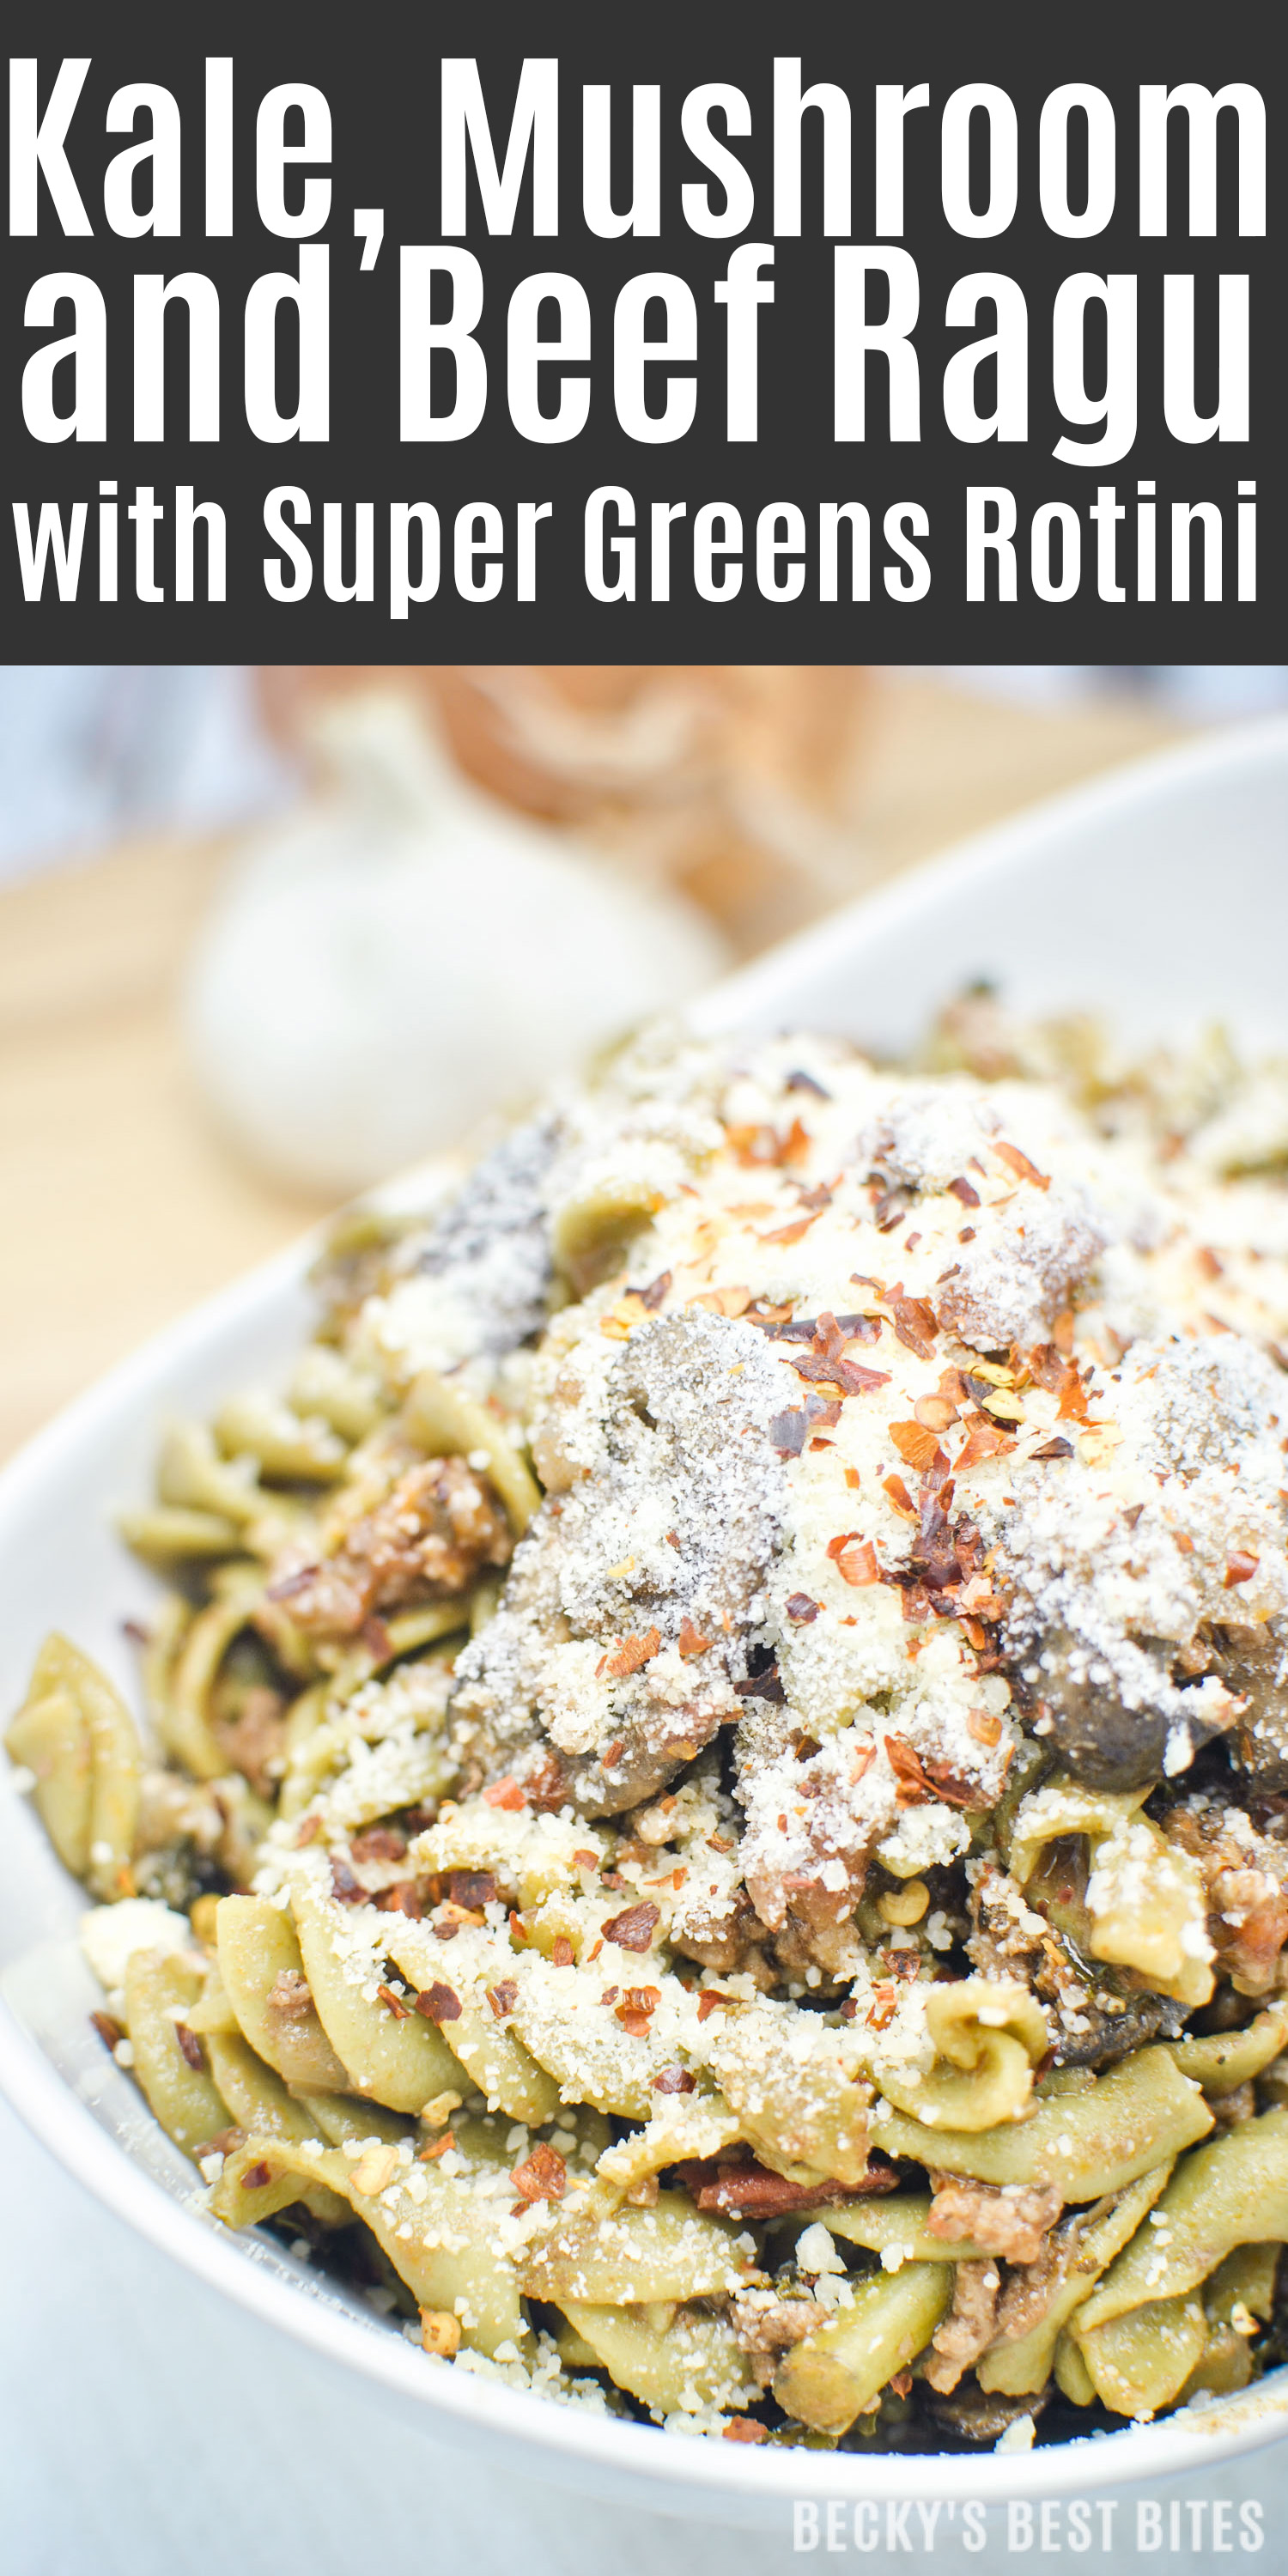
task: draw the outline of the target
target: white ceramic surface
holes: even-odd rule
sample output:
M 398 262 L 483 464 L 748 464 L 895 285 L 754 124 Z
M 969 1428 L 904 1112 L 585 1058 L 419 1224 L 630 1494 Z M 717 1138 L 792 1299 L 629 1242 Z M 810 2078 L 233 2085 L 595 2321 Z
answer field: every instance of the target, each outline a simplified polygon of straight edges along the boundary
M 80 1901 L 6 1774 L 0 1781 L 0 2086 L 67 2167 L 145 2236 L 201 2278 L 340 2366 L 359 2371 L 408 2422 L 589 2494 L 765 2528 L 779 2523 L 792 2497 L 989 2497 L 1053 2494 L 1170 2473 L 1258 2447 L 1288 2427 L 1288 2372 L 1200 2414 L 1026 2455 L 874 2459 L 687 2440 L 536 2400 L 460 2370 L 436 2369 L 363 2306 L 310 2275 L 269 2240 L 234 2239 L 203 2214 L 191 2173 L 86 2027 L 96 1994 L 73 1941 Z M 1276 723 L 1163 758 L 1024 816 L 805 935 L 707 996 L 694 1016 L 706 1029 L 814 1024 L 889 1049 L 913 1040 L 933 1006 L 983 972 L 1022 1004 L 1039 1010 L 1093 1004 L 1136 1040 L 1183 1033 L 1216 1016 L 1253 1049 L 1282 1043 L 1280 992 L 1288 943 L 1288 726 Z M 284 1368 L 306 1325 L 305 1247 L 256 1273 L 156 1340 L 52 1425 L 0 1478 L 0 1709 L 16 1705 L 41 1634 L 63 1624 L 129 1688 L 134 1683 L 120 1622 L 147 1609 L 149 1585 L 109 1532 L 111 1507 L 144 1491 L 158 1427 L 167 1411 L 207 1409 L 230 1387 Z

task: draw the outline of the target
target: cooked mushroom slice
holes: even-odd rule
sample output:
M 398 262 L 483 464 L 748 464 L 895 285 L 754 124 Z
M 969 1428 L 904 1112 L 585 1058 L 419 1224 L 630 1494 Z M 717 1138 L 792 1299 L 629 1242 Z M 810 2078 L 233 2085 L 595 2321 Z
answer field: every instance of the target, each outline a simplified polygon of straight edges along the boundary
M 1288 1622 L 1272 1620 L 1260 1625 L 1227 1625 L 1212 1629 L 1211 1636 L 1215 1667 L 1228 1689 L 1246 1703 L 1230 1739 L 1234 1761 L 1263 1789 L 1275 1790 L 1288 1786 Z

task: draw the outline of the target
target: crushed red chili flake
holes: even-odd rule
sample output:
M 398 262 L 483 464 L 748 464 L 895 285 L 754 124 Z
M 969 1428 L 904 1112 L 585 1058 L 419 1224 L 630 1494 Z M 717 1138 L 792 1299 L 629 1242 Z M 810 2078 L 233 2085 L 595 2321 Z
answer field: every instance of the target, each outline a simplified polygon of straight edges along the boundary
M 614 1985 L 602 1990 L 600 1999 L 601 2006 L 607 2007 L 615 2003 L 620 1991 L 618 1986 Z
M 1036 1460 L 1046 1461 L 1072 1457 L 1074 1453 L 1072 1443 L 1065 1438 L 1056 1437 L 1029 1453 Z
M 615 2017 L 630 2036 L 643 2037 L 648 2035 L 652 2015 L 660 1999 L 660 1990 L 651 1986 L 625 1988 L 621 2002 L 615 2006 Z
M 482 1790 L 483 1801 L 491 1807 L 509 1812 L 517 1812 L 523 1809 L 527 1802 L 523 1788 L 513 1777 L 507 1776 Z
M 1244 1551 L 1233 1551 L 1228 1558 L 1224 1580 L 1224 1588 L 1231 1589 L 1248 1582 L 1257 1572 L 1260 1560 L 1258 1555 Z
M 455 1867 L 442 1874 L 442 1885 L 448 1900 L 464 1910 L 479 1910 L 497 1900 L 498 1892 L 495 1878 L 487 1871 Z
M 502 2019 L 512 2013 L 518 1996 L 518 1986 L 513 1980 L 502 1980 L 493 1988 L 486 1989 L 486 1997 L 495 2018 Z
M 177 2044 L 186 2063 L 196 2073 L 204 2073 L 206 2064 L 204 2052 L 199 2037 L 185 2023 L 177 2022 L 173 2025 Z
M 810 1624 L 818 1617 L 820 1605 L 807 1594 L 797 1592 L 789 1596 L 785 1604 L 786 1616 L 795 1624 Z
M 713 1989 L 705 1989 L 699 1994 L 697 2010 L 699 2024 L 704 2023 L 717 2008 L 732 2008 L 736 2003 L 736 1999 Z
M 424 1912 L 426 1890 L 423 1882 L 403 1880 L 384 1890 L 374 1901 L 379 1910 L 402 1913 L 412 1920 L 422 1920 Z
M 567 1967 L 574 1965 L 575 1955 L 573 1943 L 566 1935 L 560 1934 L 555 1937 L 552 1950 L 552 1964 L 557 1967 Z
M 508 1919 L 508 1925 L 513 1941 L 521 1946 L 526 1945 L 529 1937 L 526 1926 L 519 1912 L 511 1910 Z
M 896 1736 L 886 1735 L 884 1739 L 886 1752 L 895 1775 L 897 1803 L 901 1806 L 923 1802 L 935 1796 L 934 1785 L 921 1758 L 911 1746 Z
M 416 1994 L 414 2004 L 415 2011 L 438 2026 L 461 2017 L 461 2004 L 455 1992 L 443 1982 L 434 1981 L 428 1988 Z
M 759 1238 L 762 1242 L 789 1245 L 799 1241 L 816 1219 L 812 1211 L 802 1218 L 777 1229 L 762 1233 Z
M 351 1839 L 350 1848 L 351 1858 L 359 1862 L 394 1861 L 402 1858 L 406 1850 L 406 1836 L 399 1828 L 374 1824 Z
M 900 1342 L 917 1356 L 927 1360 L 933 1357 L 933 1345 L 940 1328 L 930 1304 L 924 1299 L 905 1296 L 897 1289 L 892 1291 L 889 1300 L 895 1333 Z
M 300 1824 L 295 1835 L 295 1849 L 304 1848 L 315 1840 L 322 1830 L 322 1817 L 315 1813 L 305 1817 Z
M 712 1640 L 700 1634 L 687 1614 L 682 1618 L 677 1643 L 678 1654 L 684 1659 L 696 1658 L 708 1652 L 713 1644 Z
M 919 1515 L 913 1504 L 903 1479 L 893 1474 L 881 1480 L 883 1489 L 901 1517 L 915 1522 L 919 1520 Z
M 745 2444 L 759 2444 L 768 2438 L 767 2428 L 764 2424 L 749 2416 L 735 2416 L 727 2419 L 722 2429 L 722 2438 Z
M 889 1424 L 890 1440 L 904 1461 L 919 1473 L 945 1465 L 946 1460 L 933 1429 L 914 1420 Z
M 1000 1717 L 982 1708 L 969 1710 L 966 1723 L 969 1734 L 982 1745 L 990 1748 L 996 1745 L 1001 1738 L 1002 1724 Z
M 115 2017 L 101 2010 L 90 2013 L 89 2019 L 101 2041 L 110 2051 L 114 2051 L 126 2035 L 124 2027 Z
M 398 2020 L 410 2018 L 409 2008 L 387 1983 L 381 1983 L 377 1989 L 378 1997 Z
M 726 1141 L 741 1165 L 748 1167 L 792 1165 L 802 1160 L 808 1151 L 811 1139 L 799 1117 L 795 1117 L 789 1129 L 781 1135 L 769 1124 L 734 1125 L 726 1129 Z
M 455 2148 L 456 2143 L 453 2132 L 449 2127 L 437 2141 L 428 2144 L 417 2150 L 416 2161 L 425 2162 L 434 2161 Z
M 984 1460 L 1009 1454 L 1016 1448 L 1013 1438 L 1001 1432 L 995 1424 L 985 1418 L 980 1418 L 970 1425 L 963 1447 L 956 1455 L 953 1462 L 955 1473 L 959 1476 Z
M 1027 1156 L 1016 1145 L 1000 1140 L 994 1140 L 993 1150 L 1016 1178 L 1027 1181 L 1045 1192 L 1050 1186 L 1050 1176 L 1043 1175 Z
M 547 2144 L 539 2143 L 524 2160 L 511 2171 L 509 2178 L 523 2203 L 563 2199 L 567 2183 L 567 2169 L 564 2158 Z
M 207 2154 L 216 2153 L 227 2156 L 235 2152 L 247 2142 L 248 2132 L 240 2126 L 230 2125 L 199 2145 L 195 2151 L 195 2160 L 199 2163 Z
M 333 1894 L 337 1901 L 350 1905 L 369 1902 L 367 1892 L 361 1885 L 343 1856 L 333 1853 L 330 1863 Z
M 695 2079 L 689 2071 L 678 2065 L 664 2068 L 653 2078 L 652 2091 L 665 2095 L 681 2095 L 693 2092 L 696 2088 Z
M 965 1207 L 976 1208 L 981 1204 L 979 1194 L 970 1182 L 962 1175 L 949 1182 L 948 1189 Z
M 874 1545 L 871 1541 L 861 1540 L 856 1534 L 838 1550 L 834 1560 L 838 1572 L 845 1583 L 852 1588 L 866 1588 L 880 1581 L 880 1571 Z
M 597 1852 L 586 1848 L 579 1848 L 574 1850 L 572 1857 L 575 1865 L 580 1869 L 595 1869 L 598 1865 L 600 1856 Z
M 643 1636 L 629 1635 L 619 1640 L 613 1649 L 602 1657 L 596 1668 L 597 1677 L 605 1673 L 611 1678 L 625 1678 L 642 1668 L 660 1649 L 660 1630 L 653 1626 Z
M 892 2394 L 900 2398 L 906 2398 L 911 2392 L 913 2381 L 911 2370 L 905 2367 L 893 2374 L 888 2384 Z
M 261 2160 L 248 2167 L 241 2178 L 241 2188 L 246 2191 L 257 2191 L 266 2187 L 272 2180 L 271 2166 L 265 2161 Z
M 896 1987 L 890 1982 L 875 1986 L 875 1999 L 865 2018 L 866 2026 L 877 2032 L 885 2030 L 893 2020 L 897 2007 Z
M 806 1352 L 792 1358 L 791 1366 L 798 1375 L 810 1381 L 836 1386 L 846 1395 L 858 1395 L 869 1392 L 889 1383 L 889 1373 L 875 1370 L 836 1354 L 821 1355 L 813 1352 Z
M 460 1929 L 459 1921 L 450 1918 L 445 1920 L 441 1920 L 434 1925 L 434 1937 L 441 1941 L 447 1941 L 457 1937 Z
M 646 1952 L 652 1945 L 653 1935 L 660 1920 L 659 1908 L 651 1902 L 645 1902 L 626 1909 L 602 1925 L 603 1938 L 621 1948 L 638 1953 Z
M 672 1283 L 672 1272 L 666 1271 L 659 1275 L 645 1287 L 626 1292 L 637 1297 L 650 1312 L 659 1310 Z

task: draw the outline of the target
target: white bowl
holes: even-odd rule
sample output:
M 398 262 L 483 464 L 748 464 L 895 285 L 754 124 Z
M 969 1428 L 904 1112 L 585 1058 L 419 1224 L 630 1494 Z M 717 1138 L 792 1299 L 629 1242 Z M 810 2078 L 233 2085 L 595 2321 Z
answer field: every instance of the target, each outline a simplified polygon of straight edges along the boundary
M 73 1938 L 82 1901 L 6 1773 L 0 1780 L 0 2087 L 65 2166 L 142 2233 L 232 2299 L 380 2387 L 409 2421 L 524 2469 L 619 2501 L 771 2528 L 797 2499 L 1032 2497 L 1160 2475 L 1253 2449 L 1288 2429 L 1288 2370 L 1197 2413 L 1028 2454 L 885 2457 L 758 2449 L 679 2437 L 544 2402 L 459 2370 L 436 2369 L 362 2305 L 312 2275 L 269 2239 L 234 2238 L 202 2211 L 188 2162 L 170 2145 L 86 2024 L 97 1995 Z M 912 1042 L 937 1004 L 979 973 L 1037 1012 L 1093 1004 L 1136 1041 L 1184 1034 L 1217 1017 L 1250 1049 L 1282 1045 L 1282 961 L 1288 950 L 1288 725 L 1276 722 L 1167 755 L 1020 817 L 814 929 L 711 992 L 691 1015 L 704 1030 L 819 1025 L 890 1050 Z M 205 1412 L 237 1384 L 285 1369 L 307 1325 L 306 1245 L 264 1267 L 155 1340 L 52 1424 L 0 1478 L 0 1713 L 18 1705 L 42 1633 L 64 1625 L 129 1689 L 134 1681 L 121 1620 L 146 1613 L 150 1584 L 110 1534 L 111 1508 L 146 1491 L 159 1422 L 172 1410 Z

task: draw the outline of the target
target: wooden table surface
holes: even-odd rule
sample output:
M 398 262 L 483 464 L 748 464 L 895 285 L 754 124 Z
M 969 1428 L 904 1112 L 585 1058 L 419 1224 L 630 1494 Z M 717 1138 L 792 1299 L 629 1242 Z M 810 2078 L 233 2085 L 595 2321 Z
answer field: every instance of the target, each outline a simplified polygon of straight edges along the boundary
M 184 963 L 227 860 L 223 848 L 169 840 L 122 848 L 0 891 L 0 1456 L 161 1324 L 290 1239 L 321 1212 L 317 1202 L 256 1175 L 229 1149 L 207 1118 L 185 1062 L 176 1003 Z M 1168 740 L 1170 729 L 1154 714 L 1117 703 L 1038 712 L 977 701 L 936 681 L 909 675 L 881 685 L 855 811 L 854 891 L 1034 799 Z

